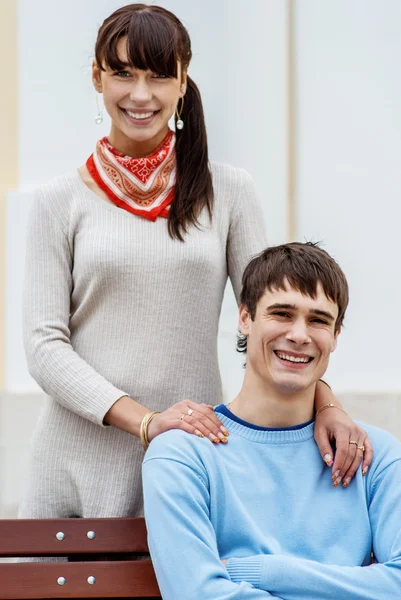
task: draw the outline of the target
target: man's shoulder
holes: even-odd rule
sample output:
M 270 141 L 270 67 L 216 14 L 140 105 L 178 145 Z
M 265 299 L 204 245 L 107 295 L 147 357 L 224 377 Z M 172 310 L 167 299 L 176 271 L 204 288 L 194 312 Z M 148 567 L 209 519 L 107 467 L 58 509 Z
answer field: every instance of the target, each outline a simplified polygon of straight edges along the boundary
M 205 438 L 201 438 L 178 429 L 173 429 L 157 436 L 151 443 L 144 457 L 144 464 L 151 460 L 168 460 L 177 462 L 187 466 L 203 474 L 207 471 L 205 464 L 214 448 L 212 443 Z
M 372 466 L 380 466 L 384 468 L 396 460 L 401 460 L 401 441 L 385 429 L 361 422 L 358 424 L 365 429 L 368 434 L 373 447 L 374 454 Z

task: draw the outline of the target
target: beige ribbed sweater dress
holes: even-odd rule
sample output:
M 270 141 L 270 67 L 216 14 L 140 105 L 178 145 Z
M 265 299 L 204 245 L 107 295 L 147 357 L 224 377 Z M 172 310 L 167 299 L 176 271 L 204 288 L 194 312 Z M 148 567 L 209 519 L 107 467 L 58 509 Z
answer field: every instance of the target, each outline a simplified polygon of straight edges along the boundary
M 166 219 L 160 217 L 154 222 L 133 215 L 106 202 L 86 187 L 77 172 L 59 177 L 42 186 L 36 195 L 28 232 L 24 306 L 24 329 L 26 352 L 30 372 L 47 395 L 34 435 L 30 473 L 20 512 L 21 517 L 90 517 L 142 515 L 142 499 L 140 471 L 143 454 L 139 439 L 115 428 L 103 426 L 103 418 L 114 402 L 124 395 L 130 396 L 150 409 L 162 411 L 183 398 L 217 405 L 223 398 L 217 356 L 217 332 L 223 294 L 228 274 L 238 297 L 242 272 L 249 258 L 265 246 L 263 215 L 257 202 L 253 182 L 245 171 L 222 165 L 212 165 L 215 207 L 211 226 L 205 210 L 200 217 L 201 228 L 191 228 L 183 243 L 169 238 Z

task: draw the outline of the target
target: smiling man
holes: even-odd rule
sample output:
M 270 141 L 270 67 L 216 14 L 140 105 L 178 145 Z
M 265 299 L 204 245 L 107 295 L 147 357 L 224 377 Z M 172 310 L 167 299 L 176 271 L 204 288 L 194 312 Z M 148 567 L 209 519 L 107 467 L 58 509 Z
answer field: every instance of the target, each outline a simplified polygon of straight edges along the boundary
M 323 250 L 312 244 L 293 243 L 269 248 L 250 262 L 244 273 L 239 320 L 238 350 L 246 351 L 247 359 L 243 386 L 233 402 L 215 409 L 230 434 L 230 444 L 216 448 L 206 439 L 193 438 L 176 429 L 158 436 L 147 451 L 143 467 L 145 509 L 151 553 L 163 600 L 254 600 L 266 598 L 289 600 L 393 600 L 401 598 L 401 444 L 385 431 L 366 425 L 376 451 L 372 465 L 365 477 L 360 471 L 346 492 L 347 483 L 334 478 L 335 491 L 313 440 L 315 386 L 326 370 L 330 356 L 336 347 L 348 301 L 348 284 L 338 264 Z M 350 440 L 348 451 L 354 455 L 365 450 L 358 440 Z M 373 553 L 378 563 L 371 566 Z M 328 404 L 328 410 L 339 410 Z

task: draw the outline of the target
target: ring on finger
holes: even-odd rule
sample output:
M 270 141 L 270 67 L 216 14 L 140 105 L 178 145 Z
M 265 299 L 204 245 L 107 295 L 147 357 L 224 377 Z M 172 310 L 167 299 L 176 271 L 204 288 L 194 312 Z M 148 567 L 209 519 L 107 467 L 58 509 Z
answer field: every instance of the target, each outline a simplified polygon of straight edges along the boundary
M 358 442 L 353 440 L 351 440 L 350 439 L 349 444 L 352 444 L 356 446 L 357 448 L 358 446 Z
M 194 411 L 193 410 L 192 408 L 189 408 L 187 413 L 190 417 L 192 415 Z
M 365 450 L 365 446 L 363 445 L 357 445 L 357 449 L 361 450 L 363 453 Z
M 183 421 L 184 421 L 185 416 L 186 415 L 182 413 L 180 417 L 180 420 Z

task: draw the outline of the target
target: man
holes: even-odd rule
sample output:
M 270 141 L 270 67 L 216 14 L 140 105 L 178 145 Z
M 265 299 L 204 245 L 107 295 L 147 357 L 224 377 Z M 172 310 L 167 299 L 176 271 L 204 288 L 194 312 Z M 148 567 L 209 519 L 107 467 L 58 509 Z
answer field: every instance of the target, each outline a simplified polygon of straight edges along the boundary
M 312 244 L 293 243 L 268 249 L 251 261 L 244 273 L 239 318 L 239 347 L 248 354 L 242 390 L 228 407 L 216 407 L 219 417 L 230 432 L 229 444 L 215 448 L 209 441 L 174 430 L 157 437 L 148 450 L 143 465 L 145 509 L 151 555 L 164 600 L 253 600 L 271 598 L 286 600 L 390 600 L 401 599 L 401 444 L 385 431 L 367 425 L 375 451 L 372 466 L 364 478 L 360 470 L 346 492 L 347 483 L 334 478 L 335 491 L 313 440 L 314 398 L 315 386 L 326 370 L 331 352 L 335 349 L 348 302 L 348 286 L 341 268 L 325 251 Z M 349 450 L 353 455 L 364 451 L 362 440 L 350 440 Z M 378 563 L 370 566 L 373 552 Z

